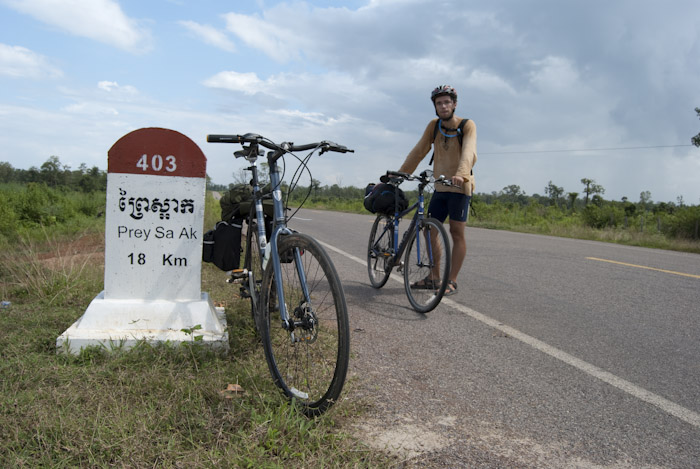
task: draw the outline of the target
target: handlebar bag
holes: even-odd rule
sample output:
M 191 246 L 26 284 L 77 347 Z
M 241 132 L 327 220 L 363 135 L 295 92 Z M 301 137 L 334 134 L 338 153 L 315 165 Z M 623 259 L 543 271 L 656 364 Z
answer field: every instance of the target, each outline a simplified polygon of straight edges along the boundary
M 392 215 L 395 213 L 395 209 L 402 211 L 408 207 L 408 201 L 403 191 L 399 188 L 391 184 L 385 183 L 369 184 L 366 188 L 365 192 L 364 205 L 365 209 L 373 213 Z

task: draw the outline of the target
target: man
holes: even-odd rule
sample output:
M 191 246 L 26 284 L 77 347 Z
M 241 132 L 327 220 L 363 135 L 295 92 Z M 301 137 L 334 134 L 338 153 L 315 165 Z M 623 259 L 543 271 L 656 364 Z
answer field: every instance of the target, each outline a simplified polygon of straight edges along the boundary
M 455 185 L 450 187 L 437 184 L 428 208 L 428 215 L 437 219 L 443 224 L 449 215 L 449 229 L 453 242 L 452 256 L 446 296 L 456 294 L 458 289 L 456 281 L 466 255 L 466 243 L 465 230 L 470 200 L 475 186 L 472 168 L 476 162 L 476 126 L 472 120 L 468 120 L 462 129 L 459 129 L 462 119 L 456 116 L 457 94 L 453 87 L 445 84 L 434 89 L 431 96 L 438 118 L 430 121 L 419 141 L 407 156 L 399 171 L 412 174 L 433 146 L 434 154 L 434 172 L 435 176 L 444 175 Z M 462 132 L 462 142 L 461 146 L 458 137 Z M 435 124 L 438 123 L 438 131 L 435 135 Z M 423 283 L 427 283 L 432 279 L 425 279 Z M 418 288 L 426 286 L 416 284 Z

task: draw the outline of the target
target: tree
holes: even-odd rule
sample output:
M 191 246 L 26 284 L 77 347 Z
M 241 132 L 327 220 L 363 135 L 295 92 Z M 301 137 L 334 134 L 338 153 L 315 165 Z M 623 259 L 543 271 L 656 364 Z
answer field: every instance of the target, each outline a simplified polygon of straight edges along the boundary
M 56 156 L 51 156 L 47 161 L 42 164 L 40 169 L 42 181 L 48 185 L 54 187 L 65 183 L 65 172 L 69 170 L 69 168 L 61 164 L 59 158 Z
M 558 205 L 559 200 L 564 192 L 563 187 L 556 186 L 550 179 L 548 184 L 545 188 L 545 194 L 548 195 L 554 205 Z
M 508 202 L 515 203 L 525 204 L 526 199 L 525 192 L 521 189 L 519 185 L 512 184 L 503 188 L 500 195 L 502 195 Z
M 640 193 L 640 199 L 639 203 L 641 207 L 648 211 L 649 208 L 651 204 L 651 195 L 650 191 L 644 191 Z
M 700 133 L 697 134 L 697 135 L 691 138 L 691 141 L 694 146 L 699 147 L 700 147 Z M 700 119 L 700 108 L 695 107 L 697 108 L 695 108 L 696 113 Z
M 579 194 L 576 192 L 569 192 L 568 194 L 569 202 L 571 209 L 572 212 L 576 211 L 575 210 L 575 203 Z
M 311 181 L 311 189 L 313 194 L 316 194 L 321 186 L 321 182 L 319 180 L 312 178 Z
M 604 194 L 605 190 L 601 185 L 596 184 L 594 180 L 586 178 L 582 178 L 581 183 L 585 185 L 584 192 L 586 194 L 585 201 L 585 205 L 587 206 L 589 201 L 589 197 L 598 194 Z
M 0 162 L 0 182 L 11 182 L 14 178 L 14 168 L 9 163 L 5 162 Z

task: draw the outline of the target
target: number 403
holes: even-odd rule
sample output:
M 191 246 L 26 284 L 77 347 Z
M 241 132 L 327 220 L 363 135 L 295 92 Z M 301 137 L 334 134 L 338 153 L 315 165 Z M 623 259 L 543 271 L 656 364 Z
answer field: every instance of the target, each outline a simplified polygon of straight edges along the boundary
M 138 160 L 135 166 L 145 172 L 150 168 L 152 170 L 158 172 L 162 171 L 173 172 L 177 170 L 176 158 L 172 155 L 170 155 L 163 157 L 157 154 L 149 157 L 147 154 L 143 154 Z

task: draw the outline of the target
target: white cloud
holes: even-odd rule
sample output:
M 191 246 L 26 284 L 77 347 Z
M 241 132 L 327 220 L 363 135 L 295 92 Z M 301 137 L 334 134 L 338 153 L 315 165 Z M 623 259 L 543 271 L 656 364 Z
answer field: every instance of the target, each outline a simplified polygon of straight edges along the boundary
M 234 52 L 236 49 L 234 44 L 226 35 L 226 34 L 209 25 L 204 25 L 191 21 L 181 21 L 178 23 L 184 27 L 196 36 L 206 43 L 228 52 Z
M 102 115 L 111 116 L 118 116 L 119 112 L 114 108 L 100 103 L 88 102 L 82 102 L 69 105 L 64 108 L 65 111 L 72 114 L 89 115 L 98 116 Z
M 287 28 L 284 24 L 269 22 L 254 16 L 250 16 L 233 13 L 224 14 L 227 25 L 227 29 L 234 34 L 242 41 L 251 47 L 261 50 L 267 55 L 277 61 L 283 63 L 299 57 L 300 49 L 299 42 L 303 36 L 296 30 Z
M 250 95 L 268 90 L 265 82 L 259 79 L 255 73 L 240 73 L 233 71 L 222 71 L 204 81 L 203 84 L 208 87 L 241 92 Z
M 46 78 L 54 78 L 62 76 L 62 72 L 48 63 L 47 59 L 43 56 L 23 47 L 17 46 L 11 46 L 4 44 L 0 44 L 0 75 L 9 76 L 15 78 L 31 78 L 35 79 Z
M 135 87 L 128 85 L 124 86 L 120 86 L 117 82 L 109 81 L 100 81 L 97 85 L 98 89 L 105 91 L 109 93 L 113 96 L 128 97 L 132 97 L 137 95 L 139 93 Z
M 6 5 L 22 13 L 28 14 L 36 19 L 73 35 L 87 38 L 108 44 L 118 48 L 133 52 L 144 52 L 150 48 L 149 43 L 150 39 L 148 31 L 140 27 L 136 21 L 126 16 L 118 3 L 112 0 L 2 0 Z
M 549 56 L 541 60 L 534 61 L 533 65 L 535 69 L 531 74 L 530 79 L 532 84 L 544 91 L 555 92 L 570 92 L 575 89 L 579 83 L 579 75 L 573 63 L 566 58 Z

